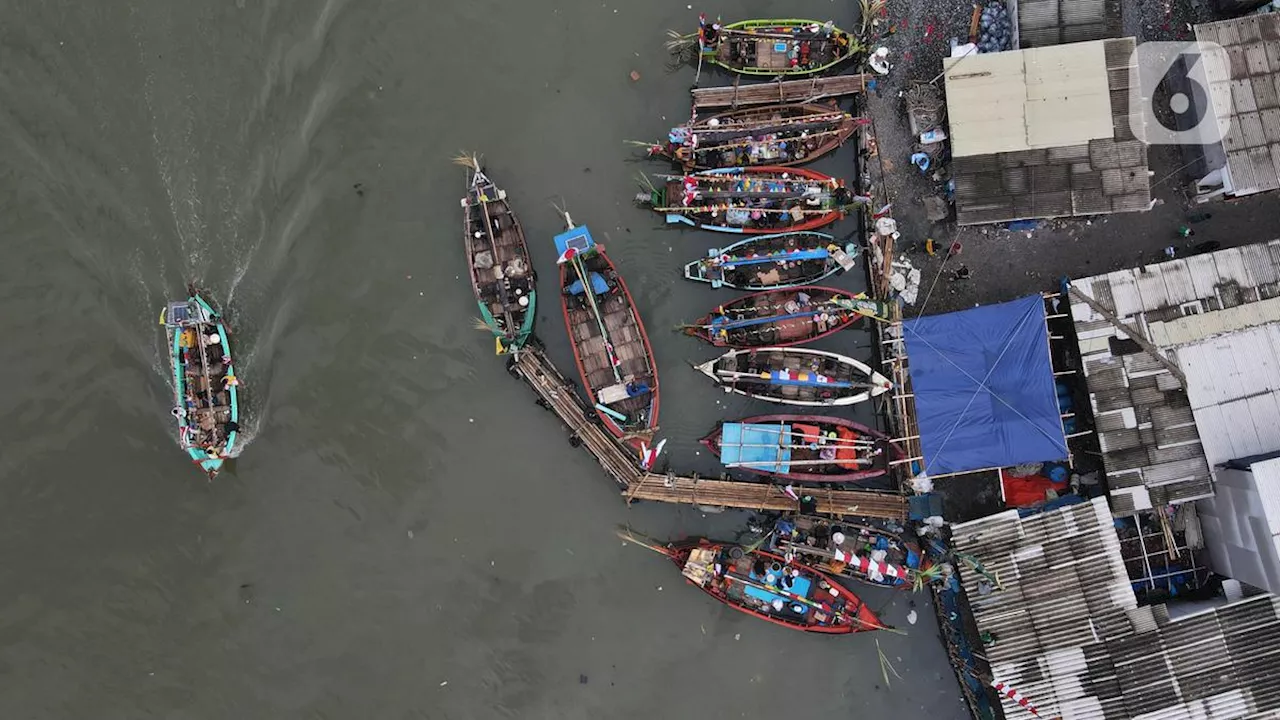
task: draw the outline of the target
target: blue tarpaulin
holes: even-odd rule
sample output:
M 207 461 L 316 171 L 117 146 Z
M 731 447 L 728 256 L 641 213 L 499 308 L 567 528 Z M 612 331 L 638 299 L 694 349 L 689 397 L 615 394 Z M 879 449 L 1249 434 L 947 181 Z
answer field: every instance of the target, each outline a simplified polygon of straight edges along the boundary
M 926 473 L 934 475 L 1065 459 L 1068 455 L 1058 404 L 1049 349 L 1043 298 L 1037 295 L 1005 303 L 904 321 L 904 331 Z
M 791 450 L 788 446 L 792 443 L 790 425 L 738 423 L 723 423 L 721 430 L 721 462 L 727 466 L 739 465 L 760 471 L 786 473 L 790 467 Z

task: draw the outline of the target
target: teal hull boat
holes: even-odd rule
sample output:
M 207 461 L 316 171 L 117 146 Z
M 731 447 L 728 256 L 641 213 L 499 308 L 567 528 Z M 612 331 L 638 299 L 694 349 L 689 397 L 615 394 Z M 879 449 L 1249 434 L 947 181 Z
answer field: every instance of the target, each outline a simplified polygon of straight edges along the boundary
M 455 159 L 456 163 L 469 169 L 468 192 L 461 202 L 464 214 L 464 240 L 470 277 L 480 312 L 479 324 L 495 336 L 495 354 L 516 354 L 531 337 L 536 316 L 536 273 L 532 267 L 522 227 L 507 200 L 506 193 L 487 177 L 476 155 L 462 155 Z
M 178 426 L 180 448 L 212 480 L 222 469 L 227 458 L 231 456 L 239 433 L 239 381 L 235 374 L 226 324 L 221 316 L 195 288 L 191 286 L 187 300 L 171 302 L 161 311 L 160 322 L 166 330 L 175 390 L 175 403 L 171 412 Z

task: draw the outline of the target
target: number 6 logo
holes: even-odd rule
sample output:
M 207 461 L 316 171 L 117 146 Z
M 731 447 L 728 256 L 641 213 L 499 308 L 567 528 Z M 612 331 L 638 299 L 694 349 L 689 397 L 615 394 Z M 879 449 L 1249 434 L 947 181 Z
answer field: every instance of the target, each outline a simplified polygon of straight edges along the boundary
M 1136 138 L 1149 145 L 1209 145 L 1221 142 L 1230 130 L 1231 95 L 1229 56 L 1225 49 L 1215 42 L 1149 42 L 1137 46 L 1130 62 L 1130 128 Z

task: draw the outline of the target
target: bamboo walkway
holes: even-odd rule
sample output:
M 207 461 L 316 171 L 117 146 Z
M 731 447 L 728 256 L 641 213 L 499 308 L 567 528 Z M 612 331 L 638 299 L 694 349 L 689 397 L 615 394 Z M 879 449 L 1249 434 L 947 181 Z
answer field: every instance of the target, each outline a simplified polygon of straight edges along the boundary
M 610 434 L 595 422 L 596 412 L 585 405 L 570 382 L 561 374 L 540 349 L 531 344 L 519 353 L 518 359 L 509 366 L 512 373 L 526 381 L 538 396 L 541 404 L 554 412 L 563 421 L 570 431 L 597 460 L 609 476 L 623 488 L 628 488 L 640 474 L 637 458 L 633 450 L 624 447 Z
M 530 343 L 509 366 L 511 373 L 522 379 L 533 389 L 541 404 L 554 412 L 620 487 L 628 502 L 642 500 L 755 510 L 797 512 L 800 504 L 786 494 L 782 486 L 765 483 L 712 480 L 695 477 L 646 473 L 639 468 L 636 453 L 621 444 L 594 421 L 595 414 L 580 398 L 572 385 L 558 370 L 535 343 Z M 817 503 L 816 512 L 841 517 L 856 516 L 904 521 L 906 516 L 906 500 L 897 494 L 869 491 L 839 491 L 822 488 L 798 488 L 799 492 L 812 497 Z
M 735 85 L 709 88 L 696 88 L 691 91 L 694 113 L 709 109 L 746 107 L 757 105 L 810 102 L 864 92 L 869 75 L 863 74 L 848 74 L 828 77 L 739 85 L 735 79 Z

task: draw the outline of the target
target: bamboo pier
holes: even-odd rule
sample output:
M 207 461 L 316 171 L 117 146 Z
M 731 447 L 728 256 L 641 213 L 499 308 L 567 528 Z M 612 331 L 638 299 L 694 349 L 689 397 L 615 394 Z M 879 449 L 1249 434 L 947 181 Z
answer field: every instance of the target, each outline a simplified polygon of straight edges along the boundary
M 624 492 L 629 500 L 648 500 L 716 507 L 729 507 L 782 512 L 796 512 L 800 504 L 785 492 L 784 486 L 764 483 L 725 481 L 649 473 L 639 477 L 632 487 Z M 815 513 L 843 517 L 867 517 L 904 522 L 907 512 L 906 498 L 893 493 L 870 491 L 840 491 L 822 487 L 794 486 L 795 492 L 811 497 L 816 503 Z
M 703 110 L 723 108 L 735 108 L 770 104 L 810 102 L 864 92 L 869 74 L 846 74 L 836 76 L 741 85 L 736 83 L 730 86 L 707 88 L 696 88 L 691 91 L 694 114 Z
M 571 438 L 576 438 L 597 460 L 609 476 L 623 488 L 629 487 L 640 474 L 638 458 L 632 450 L 626 448 L 594 421 L 596 413 L 582 402 L 571 383 L 565 378 L 540 349 L 530 343 L 509 366 L 512 373 L 526 382 L 538 396 L 541 404 L 554 412 L 570 430 Z
M 594 456 L 607 473 L 620 487 L 628 503 L 636 500 L 765 511 L 798 512 L 801 503 L 787 494 L 784 486 L 761 482 L 744 482 L 643 472 L 635 452 L 621 444 L 594 421 L 595 413 L 581 400 L 572 383 L 561 374 L 534 341 L 527 345 L 509 365 L 511 373 L 526 382 L 539 398 L 539 404 L 553 411 L 570 430 L 571 435 Z M 871 491 L 840 491 L 827 488 L 796 486 L 794 492 L 812 498 L 816 505 L 814 512 L 841 517 L 854 516 L 904 521 L 907 510 L 906 500 L 898 494 Z

